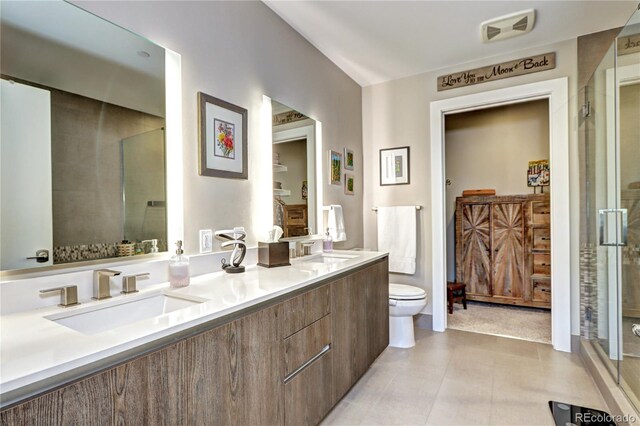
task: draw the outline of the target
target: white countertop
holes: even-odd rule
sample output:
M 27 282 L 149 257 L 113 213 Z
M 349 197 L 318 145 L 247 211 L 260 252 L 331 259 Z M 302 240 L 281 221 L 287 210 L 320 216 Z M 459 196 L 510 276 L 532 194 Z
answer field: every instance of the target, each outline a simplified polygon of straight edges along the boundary
M 242 274 L 230 274 L 219 272 L 192 277 L 190 286 L 180 289 L 170 289 L 168 283 L 158 284 L 132 295 L 119 295 L 105 301 L 91 301 L 81 300 L 79 306 L 67 308 L 50 307 L 7 315 L 0 317 L 0 400 L 3 407 L 52 387 L 109 366 L 119 354 L 127 353 L 127 359 L 137 349 L 143 351 L 152 343 L 217 319 L 222 321 L 226 317 L 255 305 L 327 279 L 384 257 L 387 253 L 358 251 L 333 251 L 337 255 L 354 256 L 338 263 L 323 263 L 307 262 L 313 256 L 292 260 L 292 266 L 267 268 L 251 265 Z M 139 298 L 145 294 L 167 292 L 194 298 L 202 298 L 208 301 L 193 306 L 95 334 L 83 334 L 44 317 L 63 312 L 67 313 L 102 304 L 113 304 L 126 298 Z

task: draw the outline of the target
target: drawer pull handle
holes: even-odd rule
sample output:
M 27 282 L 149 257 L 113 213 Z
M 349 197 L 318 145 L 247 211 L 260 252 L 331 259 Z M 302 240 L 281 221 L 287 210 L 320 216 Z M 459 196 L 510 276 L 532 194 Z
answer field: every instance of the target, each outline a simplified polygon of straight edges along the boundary
M 285 384 L 292 380 L 296 376 L 300 373 L 307 367 L 322 356 L 331 349 L 331 344 L 327 344 L 322 348 L 320 352 L 311 358 L 283 379 Z

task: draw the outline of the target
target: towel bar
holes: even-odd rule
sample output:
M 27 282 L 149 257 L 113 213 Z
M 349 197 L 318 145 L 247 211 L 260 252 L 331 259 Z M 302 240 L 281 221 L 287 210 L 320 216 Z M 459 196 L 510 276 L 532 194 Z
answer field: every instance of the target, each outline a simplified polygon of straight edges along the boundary
M 416 210 L 421 210 L 422 208 L 422 206 L 420 205 L 415 205 Z M 372 207 L 372 211 L 378 211 L 378 207 Z

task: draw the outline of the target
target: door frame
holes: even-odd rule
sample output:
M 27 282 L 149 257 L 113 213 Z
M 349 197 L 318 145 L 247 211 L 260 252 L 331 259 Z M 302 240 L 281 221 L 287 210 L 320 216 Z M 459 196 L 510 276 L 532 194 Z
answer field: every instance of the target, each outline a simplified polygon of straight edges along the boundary
M 444 121 L 446 115 L 542 99 L 547 99 L 549 103 L 549 120 L 550 174 L 553 180 L 553 190 L 550 195 L 551 203 L 551 288 L 552 344 L 555 350 L 571 352 L 571 303 L 570 236 L 569 146 L 568 77 L 554 79 L 430 102 L 430 129 L 432 236 L 432 270 L 433 330 L 444 331 L 447 325 L 446 294 L 446 207 L 445 200 Z

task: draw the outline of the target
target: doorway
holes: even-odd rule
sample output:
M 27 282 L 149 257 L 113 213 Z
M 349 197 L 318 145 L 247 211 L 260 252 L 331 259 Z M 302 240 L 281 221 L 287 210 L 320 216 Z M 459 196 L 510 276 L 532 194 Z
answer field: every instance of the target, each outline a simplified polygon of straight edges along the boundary
M 561 78 L 432 102 L 430 107 L 431 137 L 431 158 L 432 248 L 433 316 L 433 328 L 437 331 L 445 331 L 447 324 L 446 295 L 446 217 L 444 145 L 445 115 L 541 99 L 547 99 L 549 103 L 549 115 L 550 173 L 553 178 L 554 188 L 550 196 L 551 214 L 551 270 L 552 344 L 556 350 L 571 351 L 570 230 L 569 188 L 568 99 L 568 78 Z
M 448 328 L 472 332 L 515 338 L 551 344 L 550 210 L 549 197 L 551 186 L 551 180 L 547 171 L 549 155 L 549 103 L 547 99 L 529 101 L 445 115 L 445 140 L 447 281 L 466 284 L 467 310 L 460 304 L 449 305 Z

